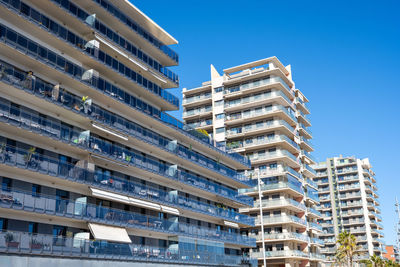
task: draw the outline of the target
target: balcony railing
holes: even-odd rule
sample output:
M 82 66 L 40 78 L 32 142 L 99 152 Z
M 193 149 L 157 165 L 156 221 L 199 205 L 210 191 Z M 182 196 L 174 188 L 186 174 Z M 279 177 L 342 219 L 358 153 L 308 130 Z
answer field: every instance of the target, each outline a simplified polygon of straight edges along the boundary
M 0 190 L 2 197 L 0 204 L 1 207 L 10 209 L 49 215 L 73 218 L 79 220 L 97 222 L 125 227 L 159 232 L 193 237 L 218 241 L 248 245 L 255 245 L 255 239 L 235 233 L 195 225 L 176 221 L 172 221 L 138 213 L 125 211 L 81 202 L 72 200 L 57 199 L 56 196 L 47 196 L 43 194 L 34 194 L 26 192 L 14 190 Z
M 293 216 L 288 215 L 284 216 L 264 216 L 263 219 L 263 223 L 266 224 L 272 224 L 289 223 L 291 222 L 301 224 L 305 226 L 306 225 L 306 221 L 296 216 Z M 256 224 L 261 224 L 261 218 L 257 218 L 255 221 Z
M 324 245 L 324 241 L 319 238 L 310 238 L 311 242 L 312 243 L 317 244 L 323 246 Z
M 294 206 L 305 211 L 306 210 L 306 206 L 303 204 L 292 199 L 278 199 L 274 200 L 262 200 L 261 203 L 262 207 L 273 207 L 290 205 Z M 258 201 L 254 203 L 254 207 L 256 208 L 260 207 L 260 202 Z
M 0 74 L 0 79 L 7 83 L 12 83 L 14 87 L 24 90 L 59 106 L 62 106 L 72 111 L 80 114 L 86 117 L 88 116 L 95 121 L 107 125 L 133 137 L 162 149 L 210 169 L 214 170 L 226 176 L 235 178 L 240 181 L 247 179 L 233 170 L 198 153 L 181 145 L 177 145 L 171 146 L 171 140 L 164 137 L 139 125 L 107 111 L 95 104 L 85 104 L 82 99 L 62 91 L 58 92 L 58 96 L 54 97 L 53 86 L 37 78 L 32 83 L 26 79 L 22 81 L 14 77 L 23 78 L 25 74 L 20 72 L 11 66 L 3 64 L 0 60 L 0 69 L 2 64 L 5 68 Z M 54 129 L 51 133 L 54 133 Z
M 183 117 L 186 117 L 196 115 L 200 115 L 207 112 L 211 112 L 212 111 L 212 107 L 210 106 L 206 107 L 205 107 L 193 109 L 186 111 L 183 112 Z
M 304 194 L 304 190 L 302 189 L 301 185 L 297 185 L 290 182 L 277 182 L 279 183 L 269 184 L 265 184 L 261 185 L 261 190 L 264 191 L 280 189 L 289 188 L 287 189 L 292 189 L 297 192 L 301 194 Z M 244 193 L 254 192 L 258 192 L 258 187 L 252 187 L 254 188 L 239 189 L 239 192 L 243 194 Z
M 199 251 L 181 250 L 177 248 L 171 248 L 155 247 L 136 244 L 125 244 L 86 239 L 82 239 L 75 237 L 66 237 L 42 234 L 33 234 L 25 232 L 7 231 L 3 230 L 0 234 L 0 251 L 3 253 L 16 253 L 19 255 L 24 255 L 49 256 L 53 258 L 60 257 L 66 257 L 79 258 L 80 260 L 89 259 L 101 259 L 108 260 L 110 259 L 131 262 L 147 262 L 186 264 L 191 264 L 225 266 L 243 266 L 240 264 L 249 260 L 249 259 L 243 256 L 225 255 L 218 254 L 207 251 Z
M 297 143 L 296 143 L 285 135 L 275 135 L 272 137 L 266 137 L 261 139 L 257 138 L 252 139 L 251 143 L 248 138 L 245 142 L 241 141 L 237 141 L 233 142 L 227 144 L 227 146 L 233 149 L 244 148 L 260 145 L 269 144 L 278 142 L 283 141 L 285 141 L 299 151 L 299 147 Z
M 234 93 L 239 91 L 243 91 L 256 88 L 259 87 L 275 83 L 281 83 L 288 92 L 292 95 L 294 95 L 293 91 L 290 88 L 283 80 L 282 78 L 278 77 L 267 77 L 269 78 L 262 79 L 257 81 L 249 82 L 239 85 L 231 87 L 227 87 L 224 92 L 224 94 L 229 94 Z
M 218 147 L 211 145 L 211 140 L 205 135 L 186 125 L 164 112 L 160 112 L 146 104 L 147 110 L 143 110 L 142 106 L 142 102 L 133 97 L 114 86 L 106 86 L 108 82 L 100 78 L 93 78 L 89 80 L 85 80 L 81 77 L 84 72 L 81 67 L 72 65 L 65 65 L 66 60 L 35 43 L 27 40 L 25 37 L 20 37 L 29 43 L 28 47 L 19 45 L 16 41 L 18 34 L 11 30 L 6 30 L 8 29 L 0 24 L 0 41 L 4 42 L 25 53 L 32 56 L 37 60 L 52 67 L 93 88 L 100 91 L 106 95 L 111 96 L 118 101 L 127 105 L 132 108 L 139 111 L 144 114 L 158 120 L 176 129 L 184 134 L 196 139 L 209 147 L 234 159 L 248 166 L 250 165 L 250 161 L 246 158 L 236 153 L 232 153 L 224 147 Z M 7 65 L 2 62 L 5 68 L 1 70 L 1 76 L 6 77 L 10 82 L 19 87 L 25 87 L 24 90 L 28 89 L 32 90 L 32 86 L 28 85 L 24 86 L 22 81 L 26 81 L 26 73 L 20 71 L 8 64 Z M 41 95 L 51 98 L 53 94 L 53 89 L 55 85 L 47 83 L 42 81 L 38 91 L 42 91 Z M 42 52 L 38 52 L 39 47 L 42 51 L 46 51 L 46 58 Z M 59 65 L 58 62 L 64 62 L 64 65 Z M 109 91 L 111 87 L 113 88 L 113 92 Z M 6 32 L 10 32 L 7 38 Z M 56 59 L 60 57 L 60 61 Z M 38 77 L 36 80 L 39 81 Z
M 315 229 L 316 229 L 322 232 L 323 228 L 322 230 L 322 226 L 316 223 L 312 222 L 308 222 L 309 227 Z
M 178 54 L 158 40 L 150 33 L 143 28 L 129 17 L 122 12 L 117 8 L 112 5 L 112 4 L 105 0 L 92 0 L 96 3 L 110 13 L 110 14 L 118 19 L 129 28 L 130 28 L 139 35 L 157 48 L 173 60 L 178 63 Z M 64 4 L 64 0 L 52 0 L 60 4 Z M 74 5 L 71 2 L 70 5 Z
M 149 66 L 163 76 L 175 83 L 179 83 L 178 76 L 167 68 L 162 66 L 161 64 L 131 43 L 109 28 L 104 24 L 96 20 L 93 24 L 89 24 L 87 18 L 91 16 L 85 12 L 79 8 L 79 15 L 78 17 L 77 12 L 68 11 L 69 13 L 76 16 L 80 20 L 94 29 L 97 30 L 100 35 L 117 45 L 122 49 Z M 18 15 L 22 15 L 31 22 L 62 39 L 75 45 L 79 44 L 80 49 L 83 39 L 77 36 L 76 36 L 66 28 L 38 11 L 28 4 L 22 2 L 18 5 L 14 1 L 5 0 L 0 1 L 11 10 L 18 13 Z M 12 4 L 8 3 L 12 2 Z
M 306 209 L 309 211 L 307 212 L 312 213 L 318 216 L 322 217 L 322 216 L 321 212 L 320 212 L 313 208 L 310 207 Z
M 258 110 L 254 110 L 247 112 L 231 114 L 226 117 L 226 121 L 231 121 L 241 119 L 251 118 L 266 115 L 274 112 L 281 111 L 285 113 L 288 116 L 295 122 L 297 121 L 295 117 L 288 109 L 284 107 L 279 105 L 274 105 L 276 106 L 271 106 L 263 107 L 262 109 Z
M 286 233 L 281 233 L 265 234 L 264 236 L 264 240 L 277 240 L 277 241 L 285 239 L 292 239 L 304 241 L 309 243 L 310 239 L 307 235 L 305 235 L 293 232 L 288 232 Z M 258 241 L 262 240 L 262 236 L 263 235 L 259 234 L 255 236 L 257 241 Z
M 266 160 L 273 159 L 277 157 L 287 157 L 291 159 L 298 164 L 299 164 L 299 160 L 291 153 L 286 150 L 282 149 L 272 152 L 268 152 L 262 155 L 257 155 L 253 154 L 250 158 L 250 160 L 254 161 L 259 160 Z
M 87 41 L 81 38 L 62 26 L 46 17 L 46 23 L 43 23 L 42 16 L 38 11 L 30 13 L 32 9 L 27 5 L 26 14 L 22 12 L 18 14 L 22 14 L 32 22 L 36 24 L 62 40 L 72 44 L 75 48 L 91 57 L 111 70 L 131 81 L 138 86 L 143 88 L 149 92 L 162 98 L 174 106 L 179 107 L 179 100 L 178 98 L 157 85 L 150 82 L 139 74 L 119 61 L 114 59 L 112 60 L 106 60 L 106 58 L 113 58 L 97 48 L 86 47 Z M 81 69 L 81 73 L 84 73 L 86 70 L 71 61 L 70 61 L 63 57 L 63 61 L 67 68 Z M 28 42 L 23 43 L 19 41 L 17 44 L 19 47 L 24 46 L 27 50 Z M 50 22 L 56 26 L 50 29 Z M 5 0 L 1 0 L 5 5 Z M 51 53 L 55 56 L 54 52 L 49 52 Z M 56 57 L 61 58 L 61 55 Z M 9 4 L 8 7 L 12 8 Z
M 135 183 L 107 175 L 103 175 L 80 168 L 74 165 L 61 162 L 58 160 L 35 154 L 31 155 L 31 161 L 26 161 L 27 156 L 32 153 L 27 150 L 14 148 L 9 146 L 4 146 L 0 154 L 0 163 L 18 167 L 18 168 L 27 169 L 31 171 L 35 171 L 55 177 L 89 185 L 98 188 L 110 189 L 137 197 L 154 201 L 165 201 L 167 205 L 176 204 L 181 205 L 186 202 L 184 199 L 174 198 L 172 195 L 167 197 L 166 192 L 149 190 L 142 185 L 138 187 Z M 173 175 L 167 175 L 171 178 L 178 181 L 212 193 L 216 193 L 221 196 L 243 203 L 249 204 L 248 199 L 237 195 L 237 191 L 230 191 L 223 188 L 216 184 L 206 184 L 198 179 L 197 177 L 183 172 L 178 171 Z M 171 170 L 164 170 L 165 174 L 171 172 Z M 209 211 L 207 207 L 208 214 L 212 213 L 213 208 Z M 239 217 L 229 215 L 230 219 Z M 162 195 L 166 195 L 163 200 Z M 187 203 L 190 206 L 195 205 Z M 199 212 L 202 208 L 196 210 Z
M 232 128 L 227 131 L 227 137 L 237 135 L 243 133 L 248 133 L 254 131 L 267 129 L 272 128 L 279 126 L 283 126 L 287 127 L 290 131 L 294 132 L 294 128 L 287 123 L 286 121 L 282 120 L 274 120 L 270 121 L 267 121 L 255 124 L 243 126 L 244 127 L 235 127 L 233 130 Z
M 265 254 L 266 258 L 279 258 L 292 257 L 309 258 L 309 254 L 306 253 L 301 251 L 295 250 L 282 250 L 280 251 L 266 251 Z M 250 257 L 255 258 L 263 258 L 263 252 L 261 251 L 257 252 L 252 252 L 250 253 Z
M 211 93 L 205 93 L 207 94 L 203 94 L 189 97 L 183 99 L 182 102 L 184 104 L 188 104 L 202 100 L 206 99 L 210 99 L 211 101 Z
M 213 121 L 212 119 L 208 119 L 210 120 L 206 120 L 197 122 L 188 123 L 187 125 L 190 127 L 195 128 L 208 126 L 212 126 L 213 125 Z
M 317 175 L 316 171 L 307 164 L 304 164 L 305 168 L 310 172 L 316 176 Z
M 264 100 L 273 98 L 277 97 L 281 97 L 283 98 L 290 104 L 292 103 L 290 99 L 283 93 L 280 91 L 273 91 L 271 92 L 266 92 L 262 94 L 253 96 L 245 97 L 235 100 L 227 101 L 225 104 L 225 108 L 229 108 L 246 104 Z

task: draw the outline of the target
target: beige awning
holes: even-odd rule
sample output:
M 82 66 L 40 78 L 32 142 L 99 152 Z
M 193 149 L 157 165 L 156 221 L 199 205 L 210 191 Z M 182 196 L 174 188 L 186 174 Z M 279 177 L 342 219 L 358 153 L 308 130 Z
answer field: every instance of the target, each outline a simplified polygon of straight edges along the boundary
M 125 228 L 114 227 L 110 226 L 103 225 L 91 223 L 88 223 L 88 226 L 91 232 L 95 239 L 102 240 L 117 242 L 122 243 L 132 243 L 132 242 Z

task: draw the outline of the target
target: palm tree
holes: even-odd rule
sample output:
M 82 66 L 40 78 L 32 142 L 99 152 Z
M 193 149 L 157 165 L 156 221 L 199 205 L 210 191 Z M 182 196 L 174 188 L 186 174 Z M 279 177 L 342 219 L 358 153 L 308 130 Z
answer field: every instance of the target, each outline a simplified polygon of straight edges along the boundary
M 367 259 L 360 261 L 360 262 L 365 264 L 366 266 L 367 267 L 398 267 L 400 266 L 399 264 L 387 259 L 385 260 L 384 261 L 381 257 L 374 255 Z
M 339 233 L 337 240 L 337 244 L 339 245 L 337 249 L 336 256 L 337 259 L 341 259 L 346 261 L 348 267 L 352 267 L 353 266 L 353 262 L 354 256 L 358 255 L 359 246 L 357 246 L 356 240 L 355 236 L 346 231 Z

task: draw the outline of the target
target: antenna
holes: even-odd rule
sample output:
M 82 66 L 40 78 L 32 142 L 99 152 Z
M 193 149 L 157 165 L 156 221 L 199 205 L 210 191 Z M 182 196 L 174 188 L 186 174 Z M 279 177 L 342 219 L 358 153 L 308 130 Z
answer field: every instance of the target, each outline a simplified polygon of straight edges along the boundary
M 400 249 L 400 206 L 397 197 L 395 199 L 395 211 L 397 214 L 398 220 L 395 227 L 396 229 L 397 240 L 396 241 L 397 249 Z

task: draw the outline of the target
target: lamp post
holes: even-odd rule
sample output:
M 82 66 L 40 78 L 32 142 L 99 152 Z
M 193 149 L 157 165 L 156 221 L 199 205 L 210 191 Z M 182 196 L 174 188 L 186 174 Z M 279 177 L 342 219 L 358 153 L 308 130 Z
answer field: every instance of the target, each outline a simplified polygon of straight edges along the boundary
M 263 266 L 266 267 L 266 261 L 265 246 L 265 242 L 264 227 L 263 218 L 262 201 L 261 203 L 262 198 L 261 187 L 261 183 L 259 171 L 257 171 L 258 192 L 259 196 L 259 200 L 260 216 L 261 227 L 262 241 L 263 259 Z

